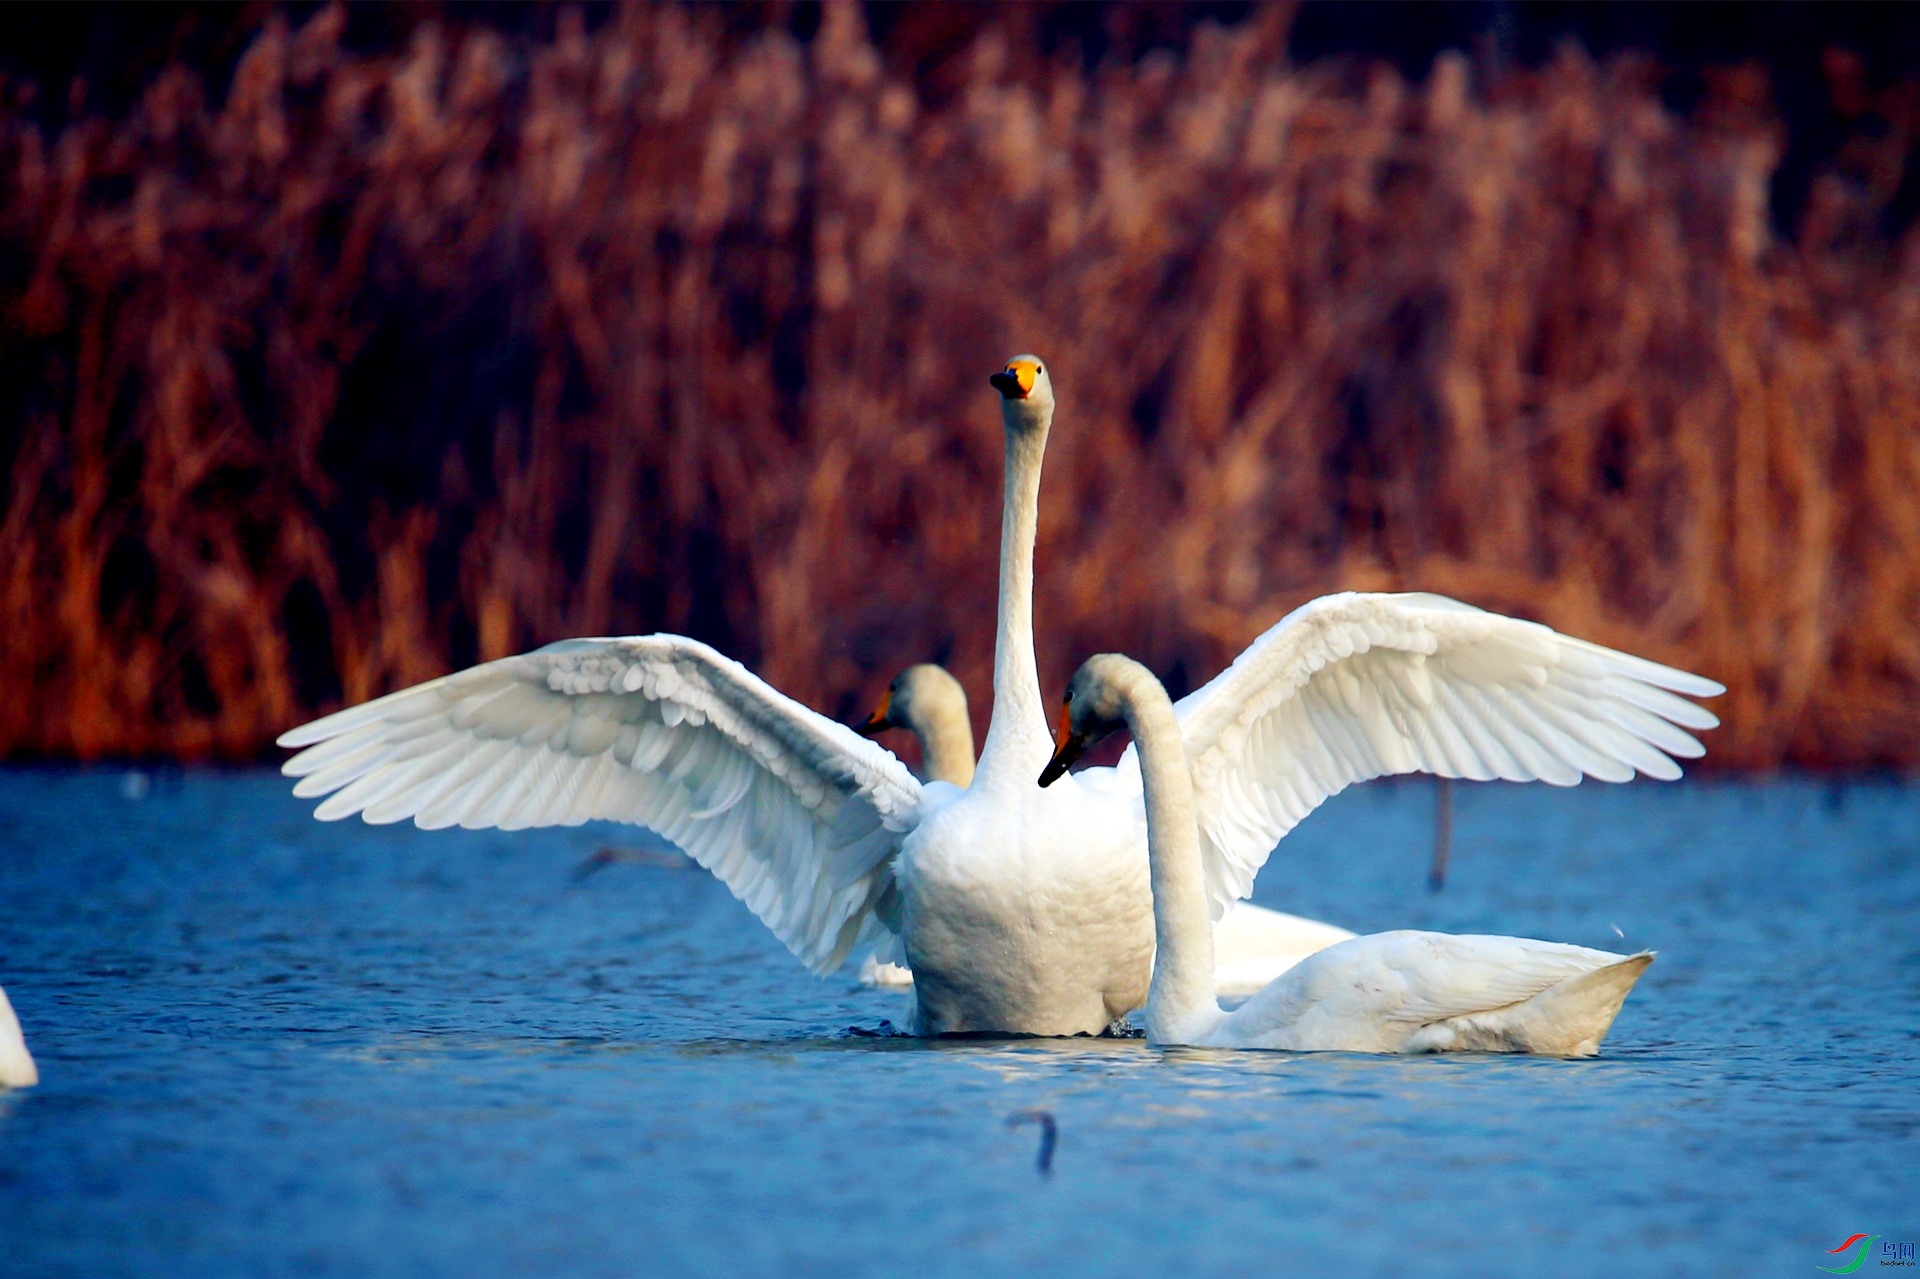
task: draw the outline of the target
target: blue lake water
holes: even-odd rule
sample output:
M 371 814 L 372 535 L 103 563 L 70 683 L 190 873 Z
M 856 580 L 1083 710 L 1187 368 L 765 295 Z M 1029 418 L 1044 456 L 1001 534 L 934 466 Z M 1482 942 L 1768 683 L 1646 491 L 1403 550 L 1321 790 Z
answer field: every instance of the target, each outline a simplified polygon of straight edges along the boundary
M 1434 791 L 1422 781 L 1378 784 L 1341 795 L 1291 835 L 1262 874 L 1255 900 L 1367 930 L 1405 926 L 1523 934 L 1618 949 L 1660 950 L 1597 1060 L 1163 1052 L 1129 1040 L 919 1042 L 849 1035 L 899 1014 L 903 996 L 807 976 L 721 886 L 699 871 L 619 863 L 578 881 L 574 869 L 621 827 L 503 834 L 317 824 L 268 772 L 163 774 L 136 800 L 118 770 L 0 770 L 0 973 L 42 1068 L 41 1088 L 0 1095 L 0 1274 L 11 1276 L 863 1274 L 1305 1274 L 1812 1275 L 1849 1234 L 1920 1239 L 1920 785 L 1868 780 L 1457 788 L 1454 876 L 1443 894 L 1424 890 Z M 1035 1166 L 1040 1128 L 1008 1120 L 1033 1108 L 1053 1114 L 1060 1134 L 1050 1176 Z

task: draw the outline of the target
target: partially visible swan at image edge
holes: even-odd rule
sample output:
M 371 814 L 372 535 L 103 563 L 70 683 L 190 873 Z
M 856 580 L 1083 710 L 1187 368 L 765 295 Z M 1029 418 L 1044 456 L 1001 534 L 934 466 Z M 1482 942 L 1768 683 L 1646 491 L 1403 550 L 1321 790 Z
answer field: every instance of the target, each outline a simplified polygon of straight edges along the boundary
M 964 788 L 972 781 L 975 765 L 972 729 L 965 692 L 958 680 L 940 664 L 924 663 L 907 668 L 891 681 L 876 711 L 855 729 L 869 737 L 892 728 L 908 731 L 916 738 L 922 755 L 924 777 Z M 1264 986 L 1303 957 L 1355 934 L 1343 928 L 1236 900 L 1214 926 L 1215 991 L 1222 996 L 1247 995 Z M 862 962 L 858 980 L 869 986 L 904 987 L 913 984 L 911 969 L 870 953 Z
M 1053 756 L 1037 780 L 1042 789 L 1058 781 L 1083 749 L 1124 726 L 1131 730 L 1143 772 L 1157 956 L 1145 1013 L 1148 1042 L 1159 1044 L 1304 1051 L 1401 1052 L 1482 1051 L 1587 1056 L 1596 1053 L 1628 993 L 1654 957 L 1650 951 L 1628 956 L 1581 947 L 1519 938 L 1402 930 L 1352 938 L 1308 956 L 1231 1013 L 1222 1010 L 1213 992 L 1213 942 L 1202 875 L 1194 796 L 1181 731 L 1168 695 L 1152 673 L 1130 658 L 1108 653 L 1087 659 L 1070 683 Z
M 39 1081 L 37 1067 L 25 1043 L 22 1029 L 4 989 L 0 987 L 0 1088 L 23 1088 L 35 1086 Z
M 782 694 L 709 646 L 676 634 L 567 640 L 451 674 L 327 716 L 282 735 L 280 745 L 304 748 L 283 766 L 300 798 L 326 797 L 315 817 L 509 830 L 612 818 L 656 829 L 721 879 L 814 974 L 828 975 L 863 943 L 911 967 L 915 980 L 906 1022 L 913 1033 L 1098 1034 L 1145 1001 L 1154 942 L 1138 760 L 1070 775 L 1044 791 L 1032 783 L 1053 749 L 1038 682 L 1032 619 L 1039 480 L 1055 403 L 1050 375 L 1037 356 L 1017 356 L 987 380 L 999 393 L 1006 458 L 991 722 L 971 786 L 917 780 L 896 756 Z M 1720 694 L 1718 683 L 1436 596 L 1343 593 L 1297 608 L 1176 709 L 1193 774 L 1207 904 L 1215 918 L 1250 892 L 1255 874 L 1281 838 L 1323 800 L 1356 782 L 1397 772 L 1555 783 L 1681 776 L 1675 759 L 1704 753 L 1686 728 L 1713 728 L 1716 717 L 1683 697 Z

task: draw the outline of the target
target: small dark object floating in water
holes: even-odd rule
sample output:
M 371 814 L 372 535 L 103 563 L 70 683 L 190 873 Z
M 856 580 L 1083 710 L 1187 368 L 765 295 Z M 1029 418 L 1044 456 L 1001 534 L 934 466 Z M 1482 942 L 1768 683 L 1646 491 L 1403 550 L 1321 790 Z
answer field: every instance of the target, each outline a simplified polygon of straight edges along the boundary
M 1042 1129 L 1036 1162 L 1037 1171 L 1044 1177 L 1051 1177 L 1053 1157 L 1057 1141 L 1058 1125 L 1050 1111 L 1035 1109 L 1018 1112 L 1008 1117 L 1006 1126 L 1015 1127 L 1030 1122 L 1038 1123 Z
M 881 1038 L 902 1037 L 903 1033 L 888 1019 L 882 1019 L 877 1028 L 870 1029 L 858 1026 L 850 1026 L 845 1029 L 844 1034 L 851 1037 L 862 1038 Z

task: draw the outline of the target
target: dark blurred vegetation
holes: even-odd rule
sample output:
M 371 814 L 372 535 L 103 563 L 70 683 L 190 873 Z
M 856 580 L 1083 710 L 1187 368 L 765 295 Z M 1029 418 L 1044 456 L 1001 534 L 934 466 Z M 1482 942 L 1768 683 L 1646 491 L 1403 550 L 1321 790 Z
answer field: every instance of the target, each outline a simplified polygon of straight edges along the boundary
M 19 10 L 0 80 L 0 746 L 13 756 L 248 755 L 311 713 L 562 636 L 671 629 L 709 639 L 809 704 L 850 716 L 905 662 L 946 660 L 984 703 L 993 627 L 1001 441 L 987 374 L 1015 350 L 1047 356 L 1062 397 L 1044 491 L 1038 619 L 1050 687 L 1088 650 L 1120 647 L 1191 684 L 1304 598 L 1338 587 L 1439 590 L 1727 681 L 1712 758 L 1736 765 L 1920 764 L 1920 175 L 1910 21 L 1879 10 L 1632 6 L 744 7 L 132 7 Z M 1699 13 L 1743 16 L 1743 30 L 1701 43 Z

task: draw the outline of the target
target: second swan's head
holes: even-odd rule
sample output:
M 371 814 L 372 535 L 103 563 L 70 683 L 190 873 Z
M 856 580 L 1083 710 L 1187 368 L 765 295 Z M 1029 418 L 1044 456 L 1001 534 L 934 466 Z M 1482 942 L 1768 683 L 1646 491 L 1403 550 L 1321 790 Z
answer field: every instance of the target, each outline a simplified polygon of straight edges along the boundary
M 1085 751 L 1127 725 L 1125 717 L 1127 693 L 1140 674 L 1152 678 L 1140 664 L 1122 655 L 1108 653 L 1087 658 L 1070 681 L 1054 738 L 1055 753 L 1039 777 L 1039 786 L 1046 787 L 1059 778 Z
M 947 670 L 937 664 L 918 664 L 905 669 L 890 683 L 877 708 L 866 721 L 853 727 L 863 735 L 870 737 L 888 729 L 907 729 L 924 735 L 944 718 L 957 714 L 964 723 L 968 705 L 963 688 Z
M 1054 408 L 1054 393 L 1046 366 L 1038 356 L 1023 354 L 1009 359 L 1001 370 L 990 377 L 990 384 L 1001 394 L 1003 413 L 1009 428 L 1043 428 L 1049 424 Z

